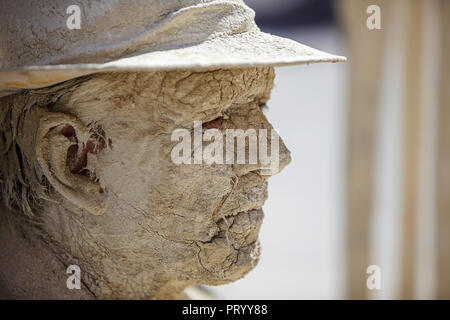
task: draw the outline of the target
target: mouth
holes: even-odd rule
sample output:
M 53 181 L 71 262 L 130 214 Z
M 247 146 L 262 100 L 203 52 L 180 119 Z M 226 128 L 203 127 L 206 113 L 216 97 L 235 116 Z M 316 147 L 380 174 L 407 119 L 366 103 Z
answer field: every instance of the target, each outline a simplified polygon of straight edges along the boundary
M 239 177 L 234 183 L 231 190 L 227 196 L 223 198 L 217 212 L 215 214 L 215 220 L 218 228 L 215 237 L 226 239 L 227 245 L 231 245 L 236 249 L 249 244 L 252 242 L 257 241 L 260 227 L 264 217 L 263 206 L 268 197 L 268 187 L 267 180 L 260 175 L 253 172 L 247 174 Z
M 242 216 L 254 211 L 258 212 L 262 216 L 262 207 L 267 199 L 268 197 L 268 187 L 266 179 L 259 175 L 254 173 L 250 173 L 240 177 L 238 180 L 233 186 L 229 194 L 221 200 L 217 210 L 214 215 L 215 221 L 225 220 L 225 218 Z
M 225 217 L 218 223 L 219 231 L 216 237 L 224 240 L 227 245 L 232 247 L 237 250 L 250 245 L 258 240 L 259 231 L 263 221 L 264 213 L 262 208 L 239 212 L 232 216 Z
M 246 238 L 246 244 L 256 241 L 258 237 L 260 228 L 262 224 L 264 217 L 264 213 L 261 207 L 260 209 L 252 210 L 248 211 L 239 213 L 232 218 L 232 222 L 228 230 L 237 238 Z
M 241 234 L 247 234 L 251 227 L 255 225 L 260 225 L 264 217 L 264 213 L 261 207 L 245 211 L 238 212 L 238 213 L 232 216 L 227 217 L 228 224 L 230 229 L 236 226 L 240 226 L 233 230 L 239 229 Z
M 259 236 L 260 229 L 264 217 L 264 213 L 262 207 L 267 198 L 267 180 L 258 174 L 252 172 L 237 178 L 228 194 L 221 199 L 214 214 L 216 227 L 215 234 L 206 242 L 196 243 L 199 248 L 198 258 L 202 267 L 209 271 L 208 274 L 215 280 L 212 282 L 223 281 L 226 283 L 240 278 L 255 267 L 259 260 L 260 253 Z

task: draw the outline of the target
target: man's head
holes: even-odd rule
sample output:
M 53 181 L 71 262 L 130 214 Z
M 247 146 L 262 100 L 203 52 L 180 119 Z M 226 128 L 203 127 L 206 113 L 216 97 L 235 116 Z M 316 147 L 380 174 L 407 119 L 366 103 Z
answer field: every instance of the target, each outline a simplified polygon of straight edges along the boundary
M 195 137 L 194 121 L 202 121 L 204 130 L 215 129 L 223 133 L 228 129 L 272 129 L 260 109 L 269 98 L 274 78 L 274 69 L 268 68 L 229 69 L 199 72 L 181 71 L 142 73 L 104 73 L 76 79 L 50 88 L 30 91 L 1 99 L 1 107 L 3 142 L 6 153 L 1 162 L 2 198 L 10 206 L 28 215 L 43 238 L 66 264 L 78 264 L 87 275 L 86 284 L 98 297 L 164 297 L 174 290 L 193 284 L 221 284 L 239 279 L 254 267 L 259 257 L 258 233 L 262 220 L 261 208 L 267 197 L 267 175 L 261 174 L 262 164 L 175 164 L 171 155 L 177 143 L 172 136 L 177 129 L 187 129 Z M 279 171 L 290 162 L 289 151 L 279 142 Z M 200 147 L 207 147 L 211 142 L 203 142 Z M 198 146 L 193 142 L 192 154 Z

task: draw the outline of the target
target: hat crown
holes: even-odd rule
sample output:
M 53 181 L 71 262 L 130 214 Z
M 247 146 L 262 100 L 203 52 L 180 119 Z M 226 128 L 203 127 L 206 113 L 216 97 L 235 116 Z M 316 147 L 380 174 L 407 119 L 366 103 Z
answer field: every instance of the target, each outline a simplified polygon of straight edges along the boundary
M 257 30 L 253 10 L 246 6 L 242 0 L 135 0 L 131 1 L 115 0 L 14 0 L 0 0 L 0 68 L 11 69 L 20 67 L 58 64 L 103 63 L 145 52 L 158 51 L 188 47 L 221 36 Z M 77 19 L 75 10 L 68 8 L 75 5 L 79 8 L 80 29 L 71 29 L 68 25 L 68 19 Z

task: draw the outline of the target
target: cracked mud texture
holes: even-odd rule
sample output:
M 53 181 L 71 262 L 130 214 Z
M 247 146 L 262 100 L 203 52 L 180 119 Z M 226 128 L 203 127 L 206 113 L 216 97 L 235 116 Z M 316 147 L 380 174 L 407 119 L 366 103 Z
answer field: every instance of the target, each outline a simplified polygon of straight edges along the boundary
M 92 298 L 175 298 L 186 286 L 199 284 L 218 285 L 238 280 L 254 268 L 258 261 L 260 249 L 258 235 L 263 217 L 261 208 L 267 198 L 267 177 L 260 174 L 261 166 L 248 164 L 232 165 L 175 165 L 171 159 L 171 151 L 177 143 L 170 140 L 174 129 L 184 128 L 193 131 L 194 121 L 212 122 L 221 129 L 273 129 L 260 109 L 269 99 L 274 79 L 274 69 L 266 67 L 195 72 L 183 71 L 143 73 L 103 73 L 76 79 L 50 88 L 27 91 L 0 100 L 3 140 L 2 147 L 6 152 L 1 159 L 2 201 L 12 209 L 5 214 L 22 238 L 42 242 L 61 265 L 77 264 L 81 267 L 83 286 Z M 290 153 L 280 140 L 280 171 L 290 162 Z M 69 161 L 86 164 L 84 169 L 74 172 Z

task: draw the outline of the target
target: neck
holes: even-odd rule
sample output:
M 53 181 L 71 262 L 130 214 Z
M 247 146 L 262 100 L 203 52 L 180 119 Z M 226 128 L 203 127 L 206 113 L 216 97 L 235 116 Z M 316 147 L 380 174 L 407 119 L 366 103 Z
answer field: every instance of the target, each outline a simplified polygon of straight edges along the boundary
M 17 212 L 13 212 L 1 206 L 0 211 L 0 244 L 1 248 L 0 261 L 0 299 L 93 299 L 97 298 L 116 299 L 188 299 L 183 293 L 188 284 L 175 281 L 165 280 L 155 272 L 142 278 L 112 267 L 120 260 L 114 258 L 114 253 L 110 253 L 111 260 L 108 262 L 98 258 L 96 265 L 89 268 L 81 261 L 74 262 L 80 265 L 81 273 L 81 289 L 67 289 L 67 279 L 72 275 L 67 273 L 68 260 L 73 261 L 57 248 L 50 247 L 38 234 L 36 230 L 28 222 L 28 218 Z M 19 217 L 13 219 L 7 217 Z M 54 254 L 58 251 L 62 254 Z M 129 267 L 124 269 L 131 271 Z
M 12 212 L 1 205 L 0 224 L 0 245 L 1 249 L 0 260 L 0 298 L 9 299 L 92 299 L 93 295 L 87 290 L 69 290 L 66 285 L 67 278 L 71 275 L 66 273 L 66 266 L 60 261 L 55 256 L 44 242 L 30 232 L 31 226 L 22 226 L 18 230 L 14 225 L 7 217 L 10 215 L 16 215 L 21 213 Z

